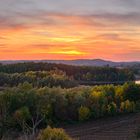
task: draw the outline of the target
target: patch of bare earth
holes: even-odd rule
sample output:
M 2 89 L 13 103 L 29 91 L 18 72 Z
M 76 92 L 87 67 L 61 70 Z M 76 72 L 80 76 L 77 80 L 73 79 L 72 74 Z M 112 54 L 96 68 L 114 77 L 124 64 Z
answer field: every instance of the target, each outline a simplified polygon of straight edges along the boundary
M 121 116 L 109 118 L 99 119 L 95 121 L 92 121 L 80 124 L 75 125 L 65 126 L 64 128 L 69 135 L 76 140 L 137 140 L 135 134 L 137 130 L 140 125 L 140 114 L 132 114 L 125 116 Z

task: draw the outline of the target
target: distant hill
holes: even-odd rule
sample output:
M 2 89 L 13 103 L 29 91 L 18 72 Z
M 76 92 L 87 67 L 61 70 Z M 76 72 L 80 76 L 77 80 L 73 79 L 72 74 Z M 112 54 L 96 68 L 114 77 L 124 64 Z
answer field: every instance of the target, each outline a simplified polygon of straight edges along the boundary
M 15 61 L 17 60 L 13 61 L 0 61 L 0 63 L 5 64 L 13 64 L 17 63 L 32 62 L 43 62 L 52 63 L 61 64 L 59 63 L 64 64 L 70 65 L 85 66 L 103 66 L 118 67 L 124 67 L 136 65 L 140 65 L 140 61 L 128 62 L 116 62 L 110 61 L 99 59 L 79 59 L 75 60 L 19 60 Z

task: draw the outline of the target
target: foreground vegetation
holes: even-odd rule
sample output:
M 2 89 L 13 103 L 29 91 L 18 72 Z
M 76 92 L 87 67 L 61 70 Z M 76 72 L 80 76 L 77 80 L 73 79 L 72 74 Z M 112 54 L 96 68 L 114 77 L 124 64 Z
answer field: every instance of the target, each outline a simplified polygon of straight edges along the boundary
M 63 129 L 54 128 L 48 127 L 47 128 L 40 132 L 39 137 L 38 135 L 38 140 L 72 140 L 65 132 Z
M 121 86 L 106 85 L 106 86 L 83 87 L 79 87 L 67 89 L 65 89 L 58 87 L 49 88 L 49 87 L 38 88 L 31 86 L 33 85 L 26 82 L 22 84 L 20 84 L 16 87 L 11 88 L 7 88 L 0 92 L 0 136 L 1 138 L 13 132 L 13 131 L 22 134 L 26 136 L 31 135 L 29 136 L 35 137 L 39 130 L 45 128 L 49 125 L 56 128 L 58 124 L 66 122 L 69 123 L 75 121 L 83 121 L 91 119 L 94 119 L 105 116 L 113 116 L 119 114 L 129 113 L 134 112 L 139 109 L 140 105 L 139 106 L 140 94 L 140 86 L 133 83 L 127 83 Z

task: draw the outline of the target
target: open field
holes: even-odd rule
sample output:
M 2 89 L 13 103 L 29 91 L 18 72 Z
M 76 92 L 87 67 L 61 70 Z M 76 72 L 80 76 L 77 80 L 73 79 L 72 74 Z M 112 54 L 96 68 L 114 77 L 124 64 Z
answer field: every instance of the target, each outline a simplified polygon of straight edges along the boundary
M 65 127 L 66 132 L 76 140 L 136 140 L 135 133 L 140 125 L 140 114 L 131 114 L 127 116 L 112 117 L 114 118 L 99 119 L 95 121 L 88 122 L 81 124 L 75 125 L 73 126 Z

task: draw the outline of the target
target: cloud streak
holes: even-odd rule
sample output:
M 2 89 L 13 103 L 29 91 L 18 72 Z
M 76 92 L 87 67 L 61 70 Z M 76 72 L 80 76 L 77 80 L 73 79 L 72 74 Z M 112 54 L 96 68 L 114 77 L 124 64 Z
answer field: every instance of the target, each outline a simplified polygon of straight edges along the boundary
M 34 14 L 29 14 L 15 13 L 15 15 L 11 17 L 12 16 L 8 17 L 0 16 L 0 28 L 26 28 L 34 26 L 39 26 L 37 25 L 44 26 L 59 26 L 80 25 L 95 26 L 101 28 L 113 26 L 117 26 L 121 24 L 121 26 L 136 26 L 136 27 L 140 25 L 140 13 L 130 13 L 124 14 L 106 13 L 99 14 L 85 15 L 74 15 L 58 13 L 43 12 L 45 11 Z

